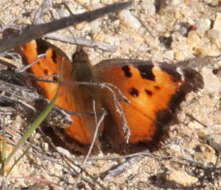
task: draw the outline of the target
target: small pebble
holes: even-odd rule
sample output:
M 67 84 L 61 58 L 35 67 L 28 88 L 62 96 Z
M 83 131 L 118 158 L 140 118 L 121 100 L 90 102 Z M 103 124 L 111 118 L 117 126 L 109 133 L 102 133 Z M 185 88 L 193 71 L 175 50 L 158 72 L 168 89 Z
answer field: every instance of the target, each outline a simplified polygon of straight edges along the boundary
M 212 43 L 215 43 L 220 49 L 221 45 L 221 30 L 214 29 L 210 29 L 212 30 L 209 30 L 207 34 L 209 39 L 210 39 Z
M 58 152 L 68 157 L 71 157 L 71 154 L 68 150 L 58 146 L 59 147 L 56 147 L 57 152 Z
M 184 2 L 182 1 L 184 0 L 171 0 L 171 4 L 172 6 L 176 6 Z
M 142 7 L 148 15 L 154 15 L 156 12 L 156 8 L 154 4 L 154 2 L 144 1 L 141 5 Z
M 214 22 L 214 26 L 213 29 L 221 30 L 221 13 L 217 13 L 216 16 L 216 18 Z
M 132 14 L 131 13 L 129 10 L 124 10 L 120 12 L 119 15 L 120 20 L 122 23 L 122 24 L 131 28 L 137 30 L 141 27 L 141 24 L 137 18 Z
M 202 76 L 204 76 L 204 89 L 213 94 L 218 93 L 216 92 L 220 92 L 221 88 L 221 85 L 220 80 L 217 76 L 212 73 L 211 69 L 204 67 L 202 70 Z
M 219 4 L 219 0 L 204 0 L 204 2 L 211 6 L 218 6 Z
M 200 19 L 196 24 L 197 30 L 196 30 L 199 35 L 203 37 L 206 32 L 210 29 L 211 25 L 211 20 L 209 19 Z
M 214 149 L 210 146 L 206 144 L 199 144 L 196 148 L 196 150 L 194 154 L 194 159 L 204 164 L 208 164 L 211 163 L 215 164 L 217 159 L 216 153 Z
M 172 181 L 176 183 L 180 184 L 184 186 L 190 186 L 190 185 L 195 183 L 199 180 L 197 178 L 189 175 L 186 172 L 182 171 L 173 171 L 166 176 L 167 180 Z

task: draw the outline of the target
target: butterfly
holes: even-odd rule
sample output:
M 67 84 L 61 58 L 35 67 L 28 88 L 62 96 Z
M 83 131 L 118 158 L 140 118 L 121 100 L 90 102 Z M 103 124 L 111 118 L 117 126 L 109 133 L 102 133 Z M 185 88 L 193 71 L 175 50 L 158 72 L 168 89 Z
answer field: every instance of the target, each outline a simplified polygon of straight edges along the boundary
M 81 152 L 90 145 L 97 126 L 97 120 L 95 116 L 99 117 L 104 111 L 107 113 L 99 129 L 99 136 L 103 136 L 112 146 L 120 149 L 121 145 L 132 145 L 143 144 L 149 148 L 157 144 L 163 135 L 165 125 L 169 123 L 176 114 L 176 111 L 180 104 L 185 98 L 186 94 L 192 91 L 196 91 L 203 87 L 203 80 L 201 74 L 191 68 L 182 67 L 182 61 L 174 64 L 162 63 L 154 63 L 150 61 L 127 59 L 114 59 L 104 60 L 94 66 L 91 65 L 87 55 L 82 48 L 74 54 L 71 61 L 62 50 L 55 46 L 44 40 L 33 40 L 21 46 L 19 51 L 23 57 L 26 64 L 30 64 L 34 61 L 38 60 L 37 63 L 30 67 L 30 71 L 37 77 L 47 77 L 48 80 L 60 81 L 60 93 L 55 103 L 59 107 L 70 112 L 79 113 L 83 115 L 71 115 L 73 122 L 69 125 L 55 131 L 63 130 L 63 135 L 62 140 L 70 142 L 73 141 L 77 143 L 79 148 L 75 148 Z M 49 83 L 37 80 L 36 84 L 46 98 L 52 99 L 56 92 L 59 83 Z M 43 53 L 46 55 L 39 59 L 38 55 Z

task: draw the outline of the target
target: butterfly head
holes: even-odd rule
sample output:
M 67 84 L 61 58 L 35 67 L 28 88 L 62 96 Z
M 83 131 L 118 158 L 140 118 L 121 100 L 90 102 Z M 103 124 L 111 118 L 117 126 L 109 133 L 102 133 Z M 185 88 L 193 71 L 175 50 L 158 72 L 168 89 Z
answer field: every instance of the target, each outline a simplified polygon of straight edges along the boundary
M 72 75 L 75 79 L 76 81 L 85 82 L 91 82 L 95 79 L 94 78 L 92 70 L 92 67 L 89 60 L 87 53 L 81 47 L 76 50 L 75 54 L 73 54 L 72 59 L 73 67 L 72 71 Z

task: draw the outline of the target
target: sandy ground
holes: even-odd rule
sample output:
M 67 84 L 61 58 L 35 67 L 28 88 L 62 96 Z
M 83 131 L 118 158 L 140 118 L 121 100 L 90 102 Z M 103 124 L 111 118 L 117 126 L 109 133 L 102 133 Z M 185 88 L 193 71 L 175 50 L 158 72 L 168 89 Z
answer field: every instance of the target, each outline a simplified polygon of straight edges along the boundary
M 42 138 L 40 133 L 36 133 L 29 143 L 33 145 L 7 178 L 1 178 L 2 183 L 9 189 L 21 189 L 25 187 L 31 189 L 133 189 L 221 189 L 221 170 L 219 154 L 221 147 L 221 81 L 219 70 L 221 63 L 210 59 L 209 63 L 205 64 L 200 71 L 204 79 L 205 87 L 199 92 L 189 94 L 186 101 L 182 103 L 182 108 L 178 115 L 178 124 L 171 124 L 168 129 L 170 134 L 163 140 L 161 148 L 155 151 L 152 156 L 146 154 L 139 157 L 132 157 L 131 162 L 122 173 L 104 177 L 106 172 L 128 160 L 117 154 L 100 154 L 92 157 L 82 166 L 83 157 L 72 154 L 58 147 L 57 152 L 50 147 L 46 141 Z M 90 23 L 83 23 L 57 33 L 68 36 L 72 35 L 110 44 L 116 47 L 115 52 L 105 51 L 99 49 L 87 48 L 91 62 L 95 64 L 104 59 L 111 58 L 137 58 L 146 60 L 174 62 L 195 58 L 200 65 L 206 61 L 199 61 L 199 57 L 221 55 L 221 2 L 217 0 L 170 0 L 166 1 L 156 0 L 135 0 L 130 8 L 119 13 L 106 16 Z M 12 24 L 32 24 L 34 14 L 41 4 L 40 1 L 0 0 L 0 22 L 1 30 Z M 68 11 L 61 3 L 65 3 L 73 13 L 79 13 L 97 8 L 116 1 L 90 1 L 86 0 L 70 1 L 54 1 L 52 7 L 48 9 L 42 20 L 46 22 L 53 19 L 69 15 Z M 13 129 L 12 141 L 16 142 L 21 134 L 21 130 L 28 124 L 18 115 L 7 124 Z M 57 46 L 61 48 L 70 56 L 77 46 L 56 42 Z M 17 154 L 23 153 L 26 147 L 22 147 Z M 8 144 L 7 153 L 11 151 L 12 145 Z M 67 156 L 62 156 L 60 152 Z

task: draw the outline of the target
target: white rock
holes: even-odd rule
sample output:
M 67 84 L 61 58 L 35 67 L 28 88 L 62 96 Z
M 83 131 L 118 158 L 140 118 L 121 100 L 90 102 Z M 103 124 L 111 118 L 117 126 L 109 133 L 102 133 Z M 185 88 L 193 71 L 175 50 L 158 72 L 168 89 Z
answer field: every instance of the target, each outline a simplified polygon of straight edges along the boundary
M 92 32 L 92 33 L 96 33 L 100 32 L 101 28 L 100 25 L 101 27 L 101 22 L 98 20 L 94 20 L 96 21 L 92 21 L 90 24 Z
M 156 8 L 154 4 L 154 2 L 150 1 L 152 2 L 148 1 L 144 1 L 141 6 L 142 6 L 142 7 L 146 13 L 146 14 L 150 15 L 154 15 L 156 12 Z
M 202 76 L 204 76 L 204 89 L 208 90 L 211 93 L 215 93 L 220 92 L 221 88 L 221 82 L 219 78 L 217 76 L 212 73 L 211 69 L 209 69 L 205 67 L 202 70 Z
M 203 36 L 205 33 L 206 32 L 210 29 L 211 25 L 211 20 L 209 19 L 200 19 L 196 24 L 197 29 L 197 33 L 201 36 Z
M 131 13 L 129 10 L 124 10 L 119 13 L 119 18 L 122 23 L 127 26 L 136 30 L 138 30 L 141 26 L 141 24 L 137 18 L 132 14 Z
M 216 6 L 219 5 L 219 0 L 204 0 L 204 2 L 212 6 Z
M 213 29 L 220 30 L 221 30 L 221 13 L 217 13 L 216 15 L 216 19 L 215 20 Z
M 206 164 L 211 163 L 215 164 L 217 159 L 216 153 L 214 149 L 210 146 L 206 144 L 200 144 L 199 146 L 198 144 L 197 150 L 194 155 L 194 159 L 201 162 L 202 163 Z
M 56 150 L 60 153 L 70 158 L 71 156 L 71 154 L 68 150 L 58 146 L 57 148 L 56 146 Z
M 176 6 L 184 2 L 182 1 L 184 0 L 171 0 L 171 5 Z
M 198 180 L 197 178 L 189 175 L 186 172 L 182 171 L 175 171 L 171 172 L 171 173 L 167 175 L 167 179 L 170 181 L 172 181 L 176 183 L 180 184 L 184 186 L 190 186 L 192 184 L 197 182 Z
M 209 39 L 219 47 L 221 47 L 221 30 L 214 29 L 210 29 L 212 30 L 209 30 L 207 36 L 208 34 Z

